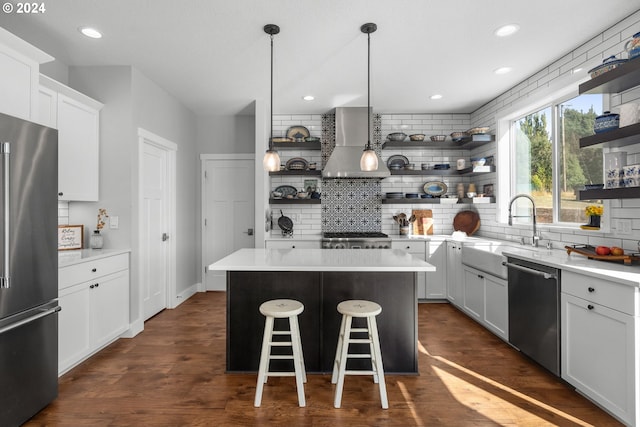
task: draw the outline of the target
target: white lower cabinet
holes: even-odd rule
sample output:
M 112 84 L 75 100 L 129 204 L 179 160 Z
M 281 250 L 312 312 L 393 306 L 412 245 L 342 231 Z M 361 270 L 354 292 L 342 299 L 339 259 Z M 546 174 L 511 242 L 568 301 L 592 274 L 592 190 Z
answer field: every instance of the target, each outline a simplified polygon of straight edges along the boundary
M 447 259 L 446 257 L 447 253 L 446 240 L 430 240 L 426 242 L 426 261 L 436 267 L 436 272 L 425 272 L 426 284 L 426 299 L 438 299 L 443 300 L 447 298 Z
M 481 272 L 469 267 L 463 266 L 463 273 L 464 277 L 463 282 L 463 308 L 471 317 L 480 322 L 482 322 L 484 318 L 484 286 L 485 288 L 484 277 Z
M 129 328 L 129 267 L 128 254 L 121 254 L 59 268 L 59 303 L 60 307 L 58 332 L 59 336 L 59 374 L 63 374 L 77 364 L 116 339 Z
M 461 255 L 462 247 L 462 243 L 454 241 L 447 241 L 447 251 L 446 260 L 447 270 L 446 274 L 447 284 L 447 299 L 452 303 L 460 308 L 463 308 L 463 283 L 464 277 L 462 273 L 462 260 Z
M 639 372 L 640 356 L 639 344 L 640 340 L 638 309 L 638 288 L 571 272 L 562 271 L 561 307 L 562 331 L 561 337 L 562 378 L 574 386 L 579 391 L 600 405 L 627 425 L 640 426 L 639 402 L 640 380 Z
M 423 260 L 426 258 L 425 241 L 423 240 L 409 240 L 405 241 L 392 241 L 392 249 L 398 249 L 406 251 L 416 258 Z M 417 272 L 417 299 L 426 299 L 427 295 L 426 280 L 426 272 Z
M 463 282 L 464 291 L 463 294 L 463 305 L 462 309 L 469 315 L 488 329 L 503 339 L 508 341 L 508 306 L 507 281 L 498 277 L 493 276 L 467 266 L 463 266 L 464 277 Z

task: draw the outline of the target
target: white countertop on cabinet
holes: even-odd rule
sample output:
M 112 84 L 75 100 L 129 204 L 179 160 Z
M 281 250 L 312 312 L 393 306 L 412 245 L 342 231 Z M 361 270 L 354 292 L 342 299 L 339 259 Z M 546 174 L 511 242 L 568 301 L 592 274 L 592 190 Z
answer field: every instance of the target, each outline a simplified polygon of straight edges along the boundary
M 427 262 L 415 258 L 406 251 L 385 249 L 346 250 L 307 249 L 241 249 L 210 265 L 208 270 L 223 271 L 312 271 L 335 272 L 402 272 L 435 271 L 435 267 Z
M 516 247 L 509 247 L 502 251 L 503 255 L 510 256 L 553 267 L 607 280 L 612 280 L 625 285 L 640 287 L 640 266 L 636 265 L 626 265 L 616 262 L 601 261 L 588 259 L 587 257 L 577 254 L 567 254 L 566 250 L 534 248 L 520 249 Z
M 316 241 L 314 240 L 320 241 L 322 238 L 322 234 L 307 234 L 303 235 L 283 236 L 280 234 L 270 234 L 265 237 L 265 240 L 274 241 Z
M 59 251 L 58 254 L 58 267 L 60 268 L 81 263 L 121 254 L 130 252 L 130 249 L 83 249 L 81 250 Z

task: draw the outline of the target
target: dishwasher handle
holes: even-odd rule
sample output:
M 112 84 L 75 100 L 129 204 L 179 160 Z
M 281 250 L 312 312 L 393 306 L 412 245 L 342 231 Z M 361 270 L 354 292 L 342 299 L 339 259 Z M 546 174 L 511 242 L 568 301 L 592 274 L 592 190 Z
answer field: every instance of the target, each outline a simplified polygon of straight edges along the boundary
M 557 280 L 557 275 L 555 274 L 545 272 L 534 269 L 516 264 L 511 263 L 507 262 L 502 262 L 502 265 L 507 267 L 512 268 L 529 273 L 540 276 L 544 277 L 544 279 L 552 279 Z

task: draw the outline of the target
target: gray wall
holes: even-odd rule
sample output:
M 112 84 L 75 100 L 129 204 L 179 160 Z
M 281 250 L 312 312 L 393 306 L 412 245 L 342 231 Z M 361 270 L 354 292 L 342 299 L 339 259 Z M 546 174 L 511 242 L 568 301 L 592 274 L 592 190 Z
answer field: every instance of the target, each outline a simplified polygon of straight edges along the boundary
M 101 113 L 100 166 L 100 203 L 75 202 L 69 205 L 69 216 L 71 223 L 84 223 L 88 230 L 95 228 L 95 220 L 98 207 L 106 208 L 110 215 L 119 215 L 119 230 L 105 229 L 105 247 L 132 249 L 131 292 L 131 321 L 141 321 L 137 263 L 138 257 L 137 224 L 138 128 L 142 128 L 177 144 L 176 223 L 176 294 L 180 293 L 197 284 L 196 270 L 198 255 L 196 243 L 196 205 L 197 161 L 196 150 L 196 116 L 169 94 L 134 68 L 127 66 L 117 67 L 71 67 L 69 71 L 69 85 L 75 89 L 106 104 Z

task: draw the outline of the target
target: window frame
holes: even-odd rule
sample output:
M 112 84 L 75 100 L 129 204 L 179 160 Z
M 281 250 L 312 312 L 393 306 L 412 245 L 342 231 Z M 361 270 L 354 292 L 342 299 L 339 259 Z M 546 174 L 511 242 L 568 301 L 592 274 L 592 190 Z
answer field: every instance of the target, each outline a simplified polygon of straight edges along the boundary
M 524 99 L 498 111 L 496 115 L 496 163 L 503 166 L 497 169 L 497 199 L 496 220 L 499 224 L 508 226 L 508 209 L 511 198 L 515 196 L 514 179 L 515 150 L 513 150 L 514 127 L 519 119 L 550 107 L 551 111 L 551 132 L 550 136 L 552 147 L 552 178 L 554 187 L 553 196 L 553 223 L 538 223 L 538 227 L 551 229 L 575 231 L 580 229 L 580 224 L 575 223 L 558 221 L 561 198 L 559 165 L 560 159 L 557 145 L 558 137 L 558 110 L 560 105 L 574 98 L 579 96 L 577 85 L 572 85 L 555 91 L 551 91 L 537 100 Z M 600 230 L 595 233 L 605 233 L 610 231 L 610 205 L 609 200 L 602 200 L 606 212 L 603 216 Z M 610 97 L 603 93 L 603 111 L 608 110 L 610 106 Z M 530 228 L 530 224 L 514 223 L 513 228 Z M 504 158 L 508 159 L 508 162 L 500 162 Z

